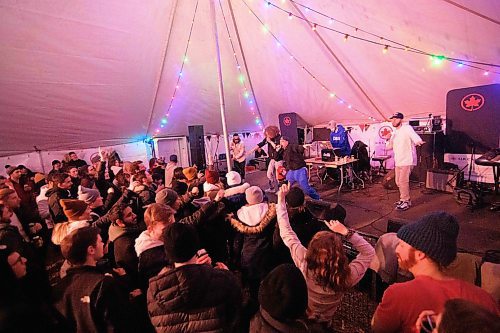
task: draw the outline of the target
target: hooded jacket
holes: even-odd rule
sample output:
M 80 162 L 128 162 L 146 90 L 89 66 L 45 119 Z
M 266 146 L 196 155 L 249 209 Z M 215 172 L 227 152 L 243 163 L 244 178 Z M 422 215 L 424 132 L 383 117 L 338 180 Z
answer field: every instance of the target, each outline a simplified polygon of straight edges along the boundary
M 166 257 L 164 249 L 164 245 L 162 241 L 154 239 L 150 236 L 149 231 L 145 229 L 135 241 L 135 249 L 138 259 L 138 278 L 141 289 L 146 290 L 148 285 L 148 282 L 151 277 L 155 276 L 166 266 L 171 264 Z
M 241 289 L 238 285 L 236 279 L 231 272 L 214 268 L 209 265 L 189 264 L 170 270 L 151 279 L 147 295 L 148 309 L 151 321 L 157 332 L 173 332 L 178 333 L 187 332 L 191 333 L 200 332 L 230 332 L 234 330 L 235 323 L 242 300 Z
M 135 283 L 138 275 L 138 258 L 135 251 L 134 246 L 136 238 L 139 236 L 140 231 L 137 225 L 125 227 L 121 227 L 115 224 L 112 224 L 109 229 L 109 239 L 112 245 L 112 250 L 115 263 L 118 267 L 124 268 L 128 275 L 129 275 Z
M 61 188 L 56 187 L 48 190 L 46 193 L 48 199 L 48 203 L 51 216 L 54 223 L 58 223 L 62 222 L 67 221 L 67 217 L 65 215 L 62 207 L 59 203 L 60 199 L 69 199 L 70 195 L 68 190 L 61 189 Z
M 347 133 L 345 129 L 342 125 L 337 125 L 337 129 L 336 131 L 332 131 L 330 135 L 330 141 L 332 145 L 333 148 L 340 148 L 340 152 L 342 156 L 345 156 L 350 155 L 351 151 Z
M 237 242 L 232 250 L 241 253 L 241 265 L 251 279 L 262 279 L 274 267 L 275 263 L 273 252 L 273 233 L 276 222 L 276 209 L 275 204 L 262 203 L 255 205 L 242 207 L 238 213 L 238 219 L 233 214 L 227 215 L 231 225 L 242 237 L 241 242 Z M 244 212 L 240 213 L 243 208 Z

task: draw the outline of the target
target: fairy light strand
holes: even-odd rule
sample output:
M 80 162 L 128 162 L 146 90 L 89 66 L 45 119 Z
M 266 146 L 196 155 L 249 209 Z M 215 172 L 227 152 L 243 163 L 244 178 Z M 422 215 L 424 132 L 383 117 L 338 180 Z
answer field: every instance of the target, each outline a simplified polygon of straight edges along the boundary
M 176 84 L 175 84 L 173 93 L 170 99 L 170 102 L 165 115 L 161 117 L 160 124 L 160 128 L 164 128 L 168 121 L 170 114 L 171 108 L 172 110 L 174 100 L 177 94 L 177 92 L 180 88 L 179 82 L 183 76 L 184 65 L 188 62 L 188 53 L 192 35 L 192 33 L 197 13 L 199 0 L 197 0 L 193 16 L 185 49 L 182 59 L 181 67 L 179 72 L 177 78 Z M 161 131 L 158 127 L 155 132 L 157 134 Z
M 267 6 L 275 8 L 284 13 L 290 18 L 296 18 L 308 23 L 316 28 L 316 30 L 320 27 L 344 36 L 344 41 L 347 40 L 346 36 L 353 39 L 385 47 L 387 44 L 391 49 L 402 50 L 431 57 L 441 57 L 445 60 L 461 66 L 459 67 L 465 66 L 486 72 L 500 74 L 500 72 L 489 70 L 475 65 L 481 65 L 493 67 L 500 67 L 499 64 L 488 63 L 438 55 L 412 47 L 407 44 L 404 44 L 388 38 L 372 33 L 368 31 L 341 21 L 336 19 L 331 16 L 322 13 L 312 8 L 292 0 L 288 0 L 295 4 L 304 8 L 309 12 L 313 12 L 326 18 L 331 22 L 337 22 L 342 24 L 355 30 L 355 32 L 362 32 L 375 37 L 379 40 L 377 41 L 353 35 L 310 20 L 306 19 L 291 12 L 269 1 L 264 0 Z
M 375 121 L 382 121 L 366 113 L 361 111 L 353 106 L 344 99 L 340 97 L 334 92 L 330 89 L 313 74 L 312 71 L 305 67 L 292 53 L 279 39 L 265 24 L 260 18 L 250 7 L 245 0 L 241 2 L 243 2 L 248 9 L 251 14 L 258 20 L 263 27 L 266 27 L 267 33 L 269 33 L 277 43 L 279 43 L 281 48 L 289 55 L 290 60 L 295 61 L 298 66 L 306 73 L 310 76 L 312 80 L 317 82 L 321 86 L 322 90 L 327 91 L 329 98 L 335 98 L 339 103 L 347 106 L 347 108 L 357 113 L 366 117 L 370 120 Z
M 255 99 L 255 95 L 253 90 L 251 90 L 251 95 L 245 81 L 246 80 L 240 80 L 243 86 L 243 97 L 248 101 L 248 106 L 252 114 L 255 118 L 255 121 L 261 130 L 263 127 L 262 122 L 262 118 L 260 110 L 257 105 L 254 107 L 251 98 Z M 222 5 L 221 0 L 218 0 L 223 18 L 226 30 L 236 64 L 237 65 L 238 75 L 239 79 L 244 77 L 243 71 L 242 73 L 240 62 L 239 62 L 235 48 L 227 22 Z M 258 110 L 255 113 L 255 107 Z M 256 117 L 256 113 L 259 115 Z

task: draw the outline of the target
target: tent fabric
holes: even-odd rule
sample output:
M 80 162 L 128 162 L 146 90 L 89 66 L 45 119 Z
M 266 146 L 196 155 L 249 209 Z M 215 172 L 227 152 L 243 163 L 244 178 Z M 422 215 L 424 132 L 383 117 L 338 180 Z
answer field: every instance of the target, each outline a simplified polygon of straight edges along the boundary
M 109 0 L 105 1 L 73 0 L 0 0 L 0 132 L 0 156 L 33 151 L 35 146 L 42 150 L 75 149 L 127 143 L 146 136 L 186 136 L 188 125 L 202 124 L 206 133 L 221 133 L 215 42 L 209 0 Z M 333 119 L 345 124 L 360 124 L 382 121 L 397 110 L 408 116 L 444 115 L 446 93 L 452 89 L 500 82 L 499 67 L 480 65 L 476 69 L 445 61 L 439 66 L 433 66 L 430 57 L 391 48 L 385 55 L 381 45 L 355 40 L 355 35 L 384 44 L 390 39 L 430 53 L 488 63 L 500 63 L 500 2 L 493 0 L 419 0 L 415 1 L 325 0 L 270 0 L 283 11 L 260 0 L 231 0 L 238 36 L 233 24 L 228 0 L 214 0 L 221 56 L 228 131 L 259 131 L 257 104 L 262 118 L 261 125 L 277 125 L 279 113 L 296 112 L 312 126 Z M 295 17 L 290 20 L 288 12 L 300 16 L 293 4 L 311 21 L 351 35 L 346 42 L 343 35 L 320 27 L 316 30 L 324 40 L 324 45 L 308 24 Z M 328 50 L 325 43 L 344 66 L 345 71 Z M 346 102 L 328 96 L 333 91 Z M 249 88 L 250 98 L 244 98 L 244 87 Z M 385 38 L 381 40 L 367 34 L 363 30 Z M 332 17 L 332 21 L 318 14 L 314 10 Z M 296 3 L 310 6 L 313 10 L 307 10 Z M 190 32 L 191 36 L 185 60 L 185 52 Z M 182 76 L 176 88 L 183 60 Z M 168 112 L 167 123 L 160 127 Z M 347 72 L 359 83 L 357 87 Z M 256 16 L 267 26 L 265 30 Z M 281 41 L 279 45 L 270 33 Z M 491 71 L 487 76 L 482 69 Z M 254 90 L 250 91 L 251 79 Z

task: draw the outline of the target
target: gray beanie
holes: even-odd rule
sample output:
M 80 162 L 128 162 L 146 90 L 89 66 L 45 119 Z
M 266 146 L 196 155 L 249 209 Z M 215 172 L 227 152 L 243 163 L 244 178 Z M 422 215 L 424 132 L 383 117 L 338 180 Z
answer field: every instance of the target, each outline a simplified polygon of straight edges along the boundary
M 171 189 L 165 188 L 167 189 L 163 189 L 156 194 L 155 198 L 155 202 L 157 203 L 164 204 L 170 206 L 177 200 L 178 196 L 177 192 Z
M 434 212 L 421 218 L 417 222 L 405 225 L 397 233 L 398 238 L 402 240 L 418 250 L 422 251 L 429 257 L 440 265 L 445 267 L 452 263 L 456 256 L 457 252 L 457 239 L 459 231 L 459 224 L 455 217 L 445 212 Z
M 92 203 L 100 196 L 100 192 L 98 190 L 84 187 L 80 185 L 78 189 L 78 199 L 83 201 L 88 204 Z

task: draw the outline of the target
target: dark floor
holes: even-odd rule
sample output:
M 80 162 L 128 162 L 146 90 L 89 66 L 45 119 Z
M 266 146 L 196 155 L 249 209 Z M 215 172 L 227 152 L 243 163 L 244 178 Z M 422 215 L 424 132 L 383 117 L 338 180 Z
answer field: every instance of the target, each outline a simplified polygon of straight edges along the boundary
M 366 184 L 364 189 L 342 191 L 339 197 L 337 193 L 337 184 L 330 180 L 321 185 L 314 177 L 311 182 L 320 194 L 322 200 L 330 202 L 337 202 L 347 209 L 346 224 L 350 227 L 371 235 L 378 236 L 386 232 L 389 219 L 405 223 L 413 221 L 430 212 L 443 210 L 456 216 L 460 224 L 460 230 L 458 245 L 460 249 L 481 255 L 488 249 L 500 249 L 500 212 L 490 211 L 488 205 L 473 211 L 456 203 L 452 194 L 438 192 L 427 190 L 423 184 L 411 183 L 412 208 L 402 212 L 394 209 L 394 202 L 399 199 L 399 192 L 395 190 L 387 190 L 382 187 L 380 178 L 375 178 L 372 184 Z M 267 188 L 267 179 L 264 171 L 257 171 L 247 175 L 246 179 L 250 184 L 259 186 L 263 189 Z M 270 195 L 270 200 L 274 201 L 276 196 Z M 485 201 L 491 200 L 487 197 Z

